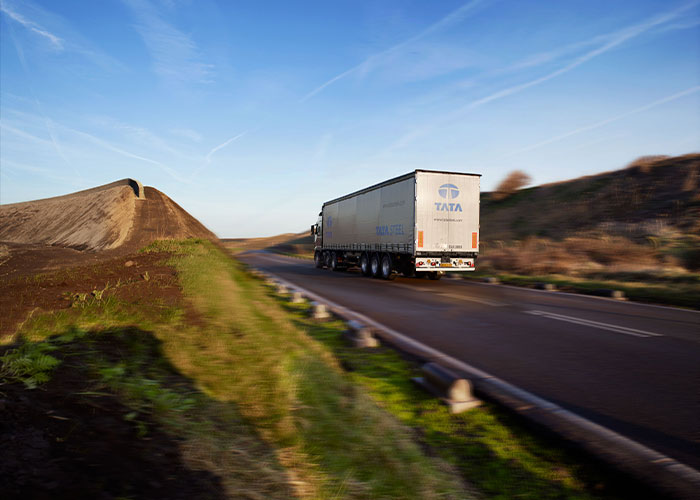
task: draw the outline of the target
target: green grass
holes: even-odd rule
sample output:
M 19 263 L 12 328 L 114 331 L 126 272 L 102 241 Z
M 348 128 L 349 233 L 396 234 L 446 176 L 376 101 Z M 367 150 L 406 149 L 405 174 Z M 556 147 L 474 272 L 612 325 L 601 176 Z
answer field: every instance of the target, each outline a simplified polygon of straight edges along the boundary
M 419 364 L 403 358 L 395 351 L 384 347 L 360 350 L 351 347 L 342 339 L 345 323 L 337 320 L 319 324 L 308 318 L 308 304 L 294 304 L 283 302 L 284 307 L 293 316 L 295 324 L 330 349 L 337 360 L 350 374 L 353 380 L 367 390 L 373 399 L 402 422 L 413 429 L 416 437 L 435 454 L 454 466 L 471 485 L 488 498 L 509 499 L 513 498 L 536 499 L 559 498 L 614 498 L 627 487 L 617 484 L 613 476 L 581 456 L 544 437 L 537 435 L 516 418 L 489 403 L 458 415 L 451 415 L 446 407 L 414 385 L 410 379 L 419 375 Z
M 609 480 L 580 458 L 531 433 L 512 417 L 490 404 L 461 415 L 450 415 L 447 409 L 410 383 L 418 367 L 387 348 L 359 351 L 346 347 L 339 336 L 345 325 L 339 320 L 321 324 L 309 320 L 305 306 L 284 303 L 237 262 L 206 241 L 159 241 L 142 251 L 171 253 L 168 263 L 176 269 L 186 302 L 178 307 L 166 307 L 156 301 L 127 303 L 113 297 L 76 299 L 74 307 L 32 317 L 15 337 L 21 344 L 3 358 L 2 373 L 7 382 L 23 382 L 41 372 L 46 376 L 29 384 L 39 385 L 67 366 L 80 366 L 87 371 L 85 397 L 107 393 L 117 395 L 129 410 L 122 417 L 132 423 L 146 440 L 152 423 L 183 440 L 186 462 L 215 473 L 233 497 L 245 493 L 262 498 L 465 498 L 482 495 L 488 498 L 593 498 L 599 485 L 601 495 L 612 492 Z M 38 356 L 49 356 L 62 362 L 54 364 L 36 361 Z M 28 358 L 27 371 L 13 370 L 21 365 Z
M 125 409 L 123 414 L 115 415 L 132 425 L 138 438 L 148 440 L 155 430 L 168 434 L 180 443 L 180 452 L 188 469 L 211 471 L 221 482 L 224 490 L 231 497 L 288 499 L 293 493 L 287 474 L 277 459 L 276 451 L 263 443 L 252 426 L 242 416 L 235 404 L 219 402 L 208 397 L 199 390 L 172 365 L 162 351 L 163 344 L 153 334 L 133 326 L 98 327 L 86 329 L 75 326 L 75 322 L 64 316 L 54 324 L 61 329 L 43 329 L 41 321 L 25 332 L 33 341 L 23 336 L 21 348 L 9 350 L 0 360 L 0 393 L 4 384 L 15 382 L 17 378 L 5 369 L 13 366 L 17 353 L 51 352 L 54 361 L 41 372 L 47 375 L 26 386 L 45 391 L 57 390 L 50 384 L 52 378 L 82 381 L 84 387 L 77 392 L 55 394 L 55 400 L 81 398 L 86 406 L 99 408 L 105 397 L 117 397 Z M 83 311 L 92 310 L 92 319 L 100 315 L 104 325 L 110 322 L 108 314 L 98 311 L 104 304 L 94 303 Z M 132 322 L 144 320 L 135 309 Z M 24 372 L 19 380 L 27 382 Z M 122 322 L 116 317 L 114 325 Z M 72 435 L 61 439 L 70 440 Z M 94 477 L 98 482 L 104 478 Z
M 469 498 L 458 473 L 445 461 L 425 453 L 409 428 L 380 406 L 344 372 L 329 350 L 296 324 L 259 281 L 244 271 L 241 266 L 208 242 L 191 240 L 183 242 L 158 242 L 143 251 L 169 251 L 188 305 L 180 308 L 164 307 L 156 303 L 126 303 L 113 298 L 86 298 L 76 307 L 33 317 L 16 336 L 27 346 L 63 345 L 52 338 L 59 333 L 84 347 L 80 365 L 89 366 L 91 387 L 85 394 L 115 393 L 131 411 L 123 417 L 133 422 L 146 437 L 145 422 L 154 419 L 166 430 L 184 438 L 189 459 L 223 477 L 234 497 L 246 475 L 254 486 L 263 481 L 256 494 L 265 498 L 431 498 Z M 110 342 L 119 340 L 116 355 L 90 354 L 92 342 Z M 192 388 L 172 383 L 173 373 L 191 382 Z M 158 355 L 144 347 L 150 335 L 158 345 Z M 196 325 L 184 320 L 188 311 L 196 311 Z M 253 453 L 250 449 L 274 449 L 274 455 Z M 230 428 L 221 421 L 221 414 L 232 419 Z M 231 454 L 231 446 L 244 453 Z
M 11 349 L 0 357 L 0 380 L 12 382 L 17 381 L 21 382 L 29 389 L 34 389 L 49 380 L 52 373 L 56 367 L 60 364 L 60 360 L 48 354 L 57 348 L 50 343 L 27 343 L 15 349 Z

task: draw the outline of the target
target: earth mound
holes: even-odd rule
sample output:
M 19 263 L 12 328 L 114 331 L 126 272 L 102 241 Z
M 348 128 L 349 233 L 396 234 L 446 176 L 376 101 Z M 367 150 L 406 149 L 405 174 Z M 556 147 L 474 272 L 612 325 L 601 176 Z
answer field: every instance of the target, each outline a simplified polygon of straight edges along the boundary
M 131 253 L 159 239 L 171 239 L 200 238 L 219 241 L 215 235 L 165 194 L 152 187 L 144 187 L 134 179 L 124 179 L 106 185 L 62 196 L 14 204 L 0 205 L 0 278 L 103 260 Z

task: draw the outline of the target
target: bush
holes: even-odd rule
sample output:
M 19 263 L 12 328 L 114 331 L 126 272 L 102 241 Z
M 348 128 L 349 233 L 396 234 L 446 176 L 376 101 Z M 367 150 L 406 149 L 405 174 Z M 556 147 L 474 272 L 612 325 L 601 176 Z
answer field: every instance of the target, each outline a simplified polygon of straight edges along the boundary
M 646 174 L 650 172 L 656 163 L 662 160 L 669 158 L 669 156 L 665 155 L 649 155 L 645 156 L 642 156 L 629 163 L 626 167 L 628 169 L 637 169 L 638 171 Z
M 531 177 L 526 173 L 520 170 L 516 170 L 509 173 L 501 182 L 497 187 L 492 196 L 492 199 L 497 201 L 502 200 L 510 196 L 518 190 L 531 182 Z

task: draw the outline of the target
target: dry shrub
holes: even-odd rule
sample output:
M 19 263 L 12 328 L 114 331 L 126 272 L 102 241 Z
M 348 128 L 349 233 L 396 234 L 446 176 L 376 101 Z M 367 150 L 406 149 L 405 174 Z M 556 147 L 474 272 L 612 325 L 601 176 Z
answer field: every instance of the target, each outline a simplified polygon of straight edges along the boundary
M 662 160 L 669 158 L 669 156 L 665 155 L 648 155 L 639 157 L 631 162 L 625 167 L 628 169 L 637 169 L 638 171 L 646 174 L 649 173 L 656 163 Z
M 492 196 L 492 199 L 497 201 L 504 199 L 510 196 L 518 190 L 531 182 L 531 177 L 526 173 L 520 170 L 516 170 L 509 173 L 501 182 L 497 187 Z
M 522 274 L 565 274 L 571 271 L 577 265 L 561 246 L 548 240 L 537 238 L 529 238 L 510 246 L 503 246 L 489 250 L 479 261 L 481 266 Z
M 689 169 L 688 173 L 684 182 L 682 189 L 685 192 L 689 192 L 698 191 L 698 165 L 693 165 L 693 167 Z
M 582 237 L 570 237 L 561 242 L 568 253 L 580 256 L 592 262 L 606 266 L 622 265 L 635 266 L 652 266 L 658 264 L 658 253 L 652 246 L 636 244 L 626 238 L 618 237 L 611 237 L 595 239 Z
M 629 268 L 638 269 L 658 266 L 660 264 L 658 252 L 651 246 L 636 244 L 625 238 L 607 238 L 571 237 L 561 241 L 554 241 L 541 238 L 529 238 L 501 248 L 490 248 L 480 259 L 480 266 L 502 271 L 528 275 L 547 274 L 566 274 L 573 275 L 581 271 L 599 270 L 607 267 L 616 268 Z

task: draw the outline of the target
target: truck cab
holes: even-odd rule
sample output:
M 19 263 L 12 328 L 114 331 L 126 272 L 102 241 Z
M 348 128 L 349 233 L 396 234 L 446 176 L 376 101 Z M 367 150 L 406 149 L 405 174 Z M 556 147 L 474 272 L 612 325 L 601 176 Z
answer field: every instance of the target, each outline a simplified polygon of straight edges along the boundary
M 322 263 L 320 261 L 320 257 L 321 253 L 320 250 L 323 246 L 323 233 L 322 229 L 323 219 L 322 212 L 320 212 L 317 220 L 316 224 L 311 226 L 311 235 L 314 239 L 315 260 L 317 260 L 316 265 L 318 267 L 322 267 Z

